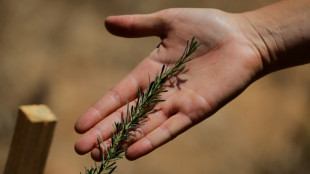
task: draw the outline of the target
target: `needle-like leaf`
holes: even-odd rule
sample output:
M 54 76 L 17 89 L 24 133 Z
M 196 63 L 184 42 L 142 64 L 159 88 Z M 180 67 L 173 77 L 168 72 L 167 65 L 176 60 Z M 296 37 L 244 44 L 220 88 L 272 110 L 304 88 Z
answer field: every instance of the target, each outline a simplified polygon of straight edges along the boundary
M 120 122 L 114 124 L 115 131 L 112 132 L 111 143 L 107 148 L 101 138 L 102 137 L 98 137 L 98 143 L 100 154 L 103 160 L 99 166 L 95 165 L 95 168 L 87 169 L 85 167 L 85 174 L 110 174 L 116 171 L 116 160 L 123 158 L 124 154 L 127 149 L 124 145 L 127 141 L 131 139 L 130 132 L 143 125 L 143 120 L 147 118 L 149 112 L 153 110 L 154 106 L 159 102 L 165 101 L 161 97 L 161 93 L 168 91 L 164 89 L 165 83 L 170 77 L 175 75 L 183 70 L 187 62 L 193 60 L 192 58 L 189 58 L 197 49 L 200 45 L 193 36 L 192 41 L 187 41 L 187 45 L 182 55 L 178 60 L 173 66 L 169 68 L 170 60 L 168 65 L 163 65 L 160 72 L 156 74 L 154 81 L 150 81 L 150 75 L 148 75 L 149 83 L 149 87 L 143 92 L 138 87 L 137 92 L 137 101 L 135 106 L 129 106 L 129 102 L 127 100 L 127 111 L 126 116 L 123 117 Z M 101 143 L 104 149 L 102 152 Z

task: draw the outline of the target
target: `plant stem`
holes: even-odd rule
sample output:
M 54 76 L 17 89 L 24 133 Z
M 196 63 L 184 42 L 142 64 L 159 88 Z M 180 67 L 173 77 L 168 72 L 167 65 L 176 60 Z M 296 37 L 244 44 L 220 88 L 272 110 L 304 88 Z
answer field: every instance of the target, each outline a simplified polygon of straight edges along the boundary
M 149 79 L 149 85 L 146 91 L 142 92 L 138 87 L 137 96 L 137 101 L 136 105 L 130 107 L 127 101 L 127 113 L 125 118 L 124 116 L 120 122 L 114 123 L 115 130 L 116 131 L 112 132 L 111 143 L 107 149 L 104 144 L 103 140 L 99 137 L 97 140 L 102 160 L 100 166 L 95 165 L 95 168 L 87 169 L 85 167 L 85 174 L 110 174 L 115 172 L 116 167 L 116 161 L 124 157 L 127 148 L 123 146 L 125 143 L 131 139 L 130 132 L 133 131 L 143 124 L 142 122 L 148 117 L 148 113 L 153 110 L 154 106 L 159 102 L 165 101 L 161 99 L 161 93 L 166 92 L 165 87 L 165 83 L 170 77 L 175 75 L 183 70 L 187 62 L 193 60 L 188 57 L 195 52 L 200 45 L 193 36 L 191 42 L 187 41 L 186 47 L 182 55 L 174 65 L 170 68 L 167 67 L 170 65 L 163 65 L 160 73 L 157 73 L 154 81 L 150 82 L 150 76 Z M 101 143 L 102 145 L 104 150 L 101 149 Z

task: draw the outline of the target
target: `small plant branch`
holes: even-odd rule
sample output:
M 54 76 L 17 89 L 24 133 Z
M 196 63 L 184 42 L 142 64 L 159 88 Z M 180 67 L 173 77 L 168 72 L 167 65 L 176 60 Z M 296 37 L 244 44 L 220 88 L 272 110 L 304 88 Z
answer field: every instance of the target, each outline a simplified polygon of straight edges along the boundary
M 127 112 L 120 122 L 115 122 L 114 125 L 115 130 L 116 131 L 112 132 L 111 143 L 108 147 L 105 146 L 103 140 L 99 137 L 97 140 L 102 161 L 98 167 L 96 163 L 94 168 L 89 169 L 85 168 L 85 174 L 110 174 L 115 172 L 116 167 L 116 161 L 124 156 L 127 149 L 124 145 L 127 141 L 131 140 L 130 132 L 136 129 L 143 124 L 142 122 L 148 117 L 148 113 L 153 110 L 156 103 L 165 101 L 161 99 L 161 94 L 168 91 L 165 88 L 165 83 L 170 77 L 175 75 L 183 70 L 187 62 L 193 59 L 188 57 L 193 54 L 197 49 L 200 46 L 193 36 L 192 41 L 187 41 L 186 47 L 182 55 L 178 60 L 173 66 L 169 68 L 168 65 L 163 65 L 160 73 L 156 74 L 154 81 L 151 82 L 149 76 L 149 83 L 148 87 L 144 92 L 140 90 L 140 88 L 137 89 L 137 101 L 135 106 L 129 106 L 129 103 L 127 101 Z M 101 145 L 102 143 L 103 149 L 102 151 Z

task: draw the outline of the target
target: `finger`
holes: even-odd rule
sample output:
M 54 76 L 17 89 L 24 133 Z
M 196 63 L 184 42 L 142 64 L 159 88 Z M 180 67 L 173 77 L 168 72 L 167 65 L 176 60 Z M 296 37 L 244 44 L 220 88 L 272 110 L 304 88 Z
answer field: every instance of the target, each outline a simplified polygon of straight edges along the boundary
M 82 155 L 87 153 L 97 146 L 97 141 L 98 137 L 102 138 L 104 140 L 110 138 L 111 134 L 114 130 L 113 126 L 115 122 L 120 122 L 122 117 L 123 113 L 119 111 L 117 111 L 112 114 L 103 121 L 99 122 L 98 124 L 88 131 L 80 138 L 79 138 L 75 144 L 75 150 L 78 154 Z
M 135 141 L 136 141 L 142 137 L 146 134 L 152 131 L 162 124 L 166 119 L 167 121 L 168 116 L 166 116 L 161 110 L 156 112 L 149 115 L 146 121 L 145 119 L 144 125 L 138 128 L 132 132 L 130 134 L 130 138 L 133 140 L 125 143 L 127 144 L 123 145 L 127 147 Z M 91 151 L 91 155 L 94 160 L 100 160 L 100 152 L 97 146 Z M 108 144 L 112 141 L 109 139 L 104 142 L 106 146 L 107 147 L 108 147 L 107 144 L 110 145 Z M 102 150 L 104 150 L 102 146 Z
M 108 116 L 103 120 L 102 120 L 93 127 L 83 135 L 83 136 L 78 139 L 75 145 L 75 149 L 78 154 L 84 154 L 89 152 L 90 151 L 98 145 L 97 141 L 98 137 L 99 137 L 104 141 L 108 140 L 111 136 L 113 131 L 114 133 L 115 131 L 115 126 L 114 128 L 115 123 L 121 122 L 121 121 L 127 114 L 127 105 L 124 105 L 123 107 L 119 108 L 119 109 Z M 132 106 L 136 104 L 136 99 L 128 104 L 130 106 Z
M 98 144 L 93 150 L 92 149 L 91 156 L 93 159 L 94 160 L 98 162 L 103 160 L 105 158 L 101 158 L 104 157 L 101 155 L 105 155 L 107 154 L 106 150 L 107 151 L 111 144 L 111 139 L 105 141 L 103 142 L 104 143 L 100 142 L 100 147 L 101 151 L 100 153 L 99 146 Z
M 134 98 L 136 92 L 135 91 L 138 86 L 140 86 L 138 83 L 136 78 L 131 74 L 129 74 L 114 87 L 110 90 L 100 99 L 91 107 L 76 121 L 75 125 L 75 129 L 77 133 L 84 133 L 87 131 L 100 121 L 120 107 L 125 103 L 126 99 L 131 100 Z
M 187 116 L 182 113 L 177 113 L 177 114 L 171 117 L 165 122 L 160 126 L 135 143 L 133 144 L 127 149 L 126 154 L 127 159 L 132 160 L 134 160 L 149 153 L 160 146 L 175 138 L 175 137 L 183 132 L 189 128 L 192 124 L 192 120 L 190 120 Z
M 101 120 L 119 108 L 126 104 L 127 101 L 130 101 L 136 98 L 138 87 L 142 90 L 148 85 L 148 77 L 147 73 L 140 73 L 143 72 L 148 72 L 152 78 L 159 68 L 160 70 L 161 64 L 155 62 L 148 58 L 147 58 L 139 64 L 134 70 L 109 91 L 94 105 L 83 114 L 77 121 L 75 125 L 75 129 L 77 133 L 84 133 L 94 126 Z
M 161 13 L 151 13 L 153 14 L 138 15 L 140 14 L 133 15 L 111 16 L 106 18 L 105 22 L 106 28 L 107 28 L 109 32 L 116 35 L 126 37 L 135 37 L 156 36 L 161 36 L 167 32 L 167 26 L 166 26 L 164 21 L 160 14 Z
M 127 104 L 102 120 L 93 127 L 88 131 L 81 137 L 77 141 L 75 145 L 75 149 L 78 154 L 85 154 L 87 153 L 97 146 L 97 142 L 98 136 L 104 141 L 108 140 L 111 136 L 112 134 L 115 130 L 114 124 L 117 122 L 121 122 L 121 121 L 127 114 Z M 159 125 L 164 121 L 167 117 L 162 114 L 162 110 L 154 113 L 150 114 L 147 120 L 145 120 L 147 126 L 143 126 L 142 128 L 145 129 L 149 129 Z M 128 104 L 130 108 L 130 106 L 135 106 L 137 101 L 135 100 Z M 146 132 L 146 130 L 144 130 L 140 132 Z M 99 159 L 99 155 L 98 153 L 98 157 Z

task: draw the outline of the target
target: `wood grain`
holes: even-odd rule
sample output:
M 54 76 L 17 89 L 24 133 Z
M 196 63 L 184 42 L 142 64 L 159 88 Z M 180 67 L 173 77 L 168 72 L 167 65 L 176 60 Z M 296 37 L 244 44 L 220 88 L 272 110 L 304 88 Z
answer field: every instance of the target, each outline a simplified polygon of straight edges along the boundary
M 13 137 L 11 144 L 10 150 L 5 169 L 4 174 L 43 174 L 44 168 L 48 154 L 53 135 L 57 120 L 54 115 L 47 106 L 43 105 L 28 105 L 20 107 Z

